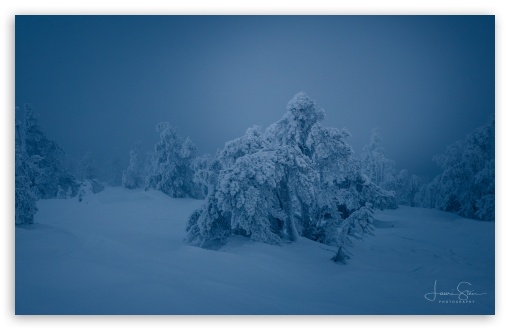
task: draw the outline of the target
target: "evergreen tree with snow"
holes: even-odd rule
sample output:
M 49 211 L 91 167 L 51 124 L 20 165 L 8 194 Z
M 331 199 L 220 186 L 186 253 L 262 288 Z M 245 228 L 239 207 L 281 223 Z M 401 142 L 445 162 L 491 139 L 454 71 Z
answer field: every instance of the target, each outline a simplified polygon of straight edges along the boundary
M 123 172 L 122 177 L 122 186 L 129 189 L 134 189 L 143 187 L 145 183 L 144 172 L 144 165 L 141 158 L 140 143 L 141 142 L 137 142 L 134 147 L 130 151 L 130 159 L 128 168 Z
M 195 198 L 200 197 L 200 190 L 193 181 L 193 177 L 192 162 L 196 153 L 196 148 L 191 139 L 187 138 L 183 141 L 173 128 L 166 122 L 162 122 L 157 125 L 156 130 L 160 135 L 160 140 L 155 146 L 151 164 L 148 175 L 146 179 L 146 188 L 151 188 L 159 190 L 172 197 L 182 198 L 183 197 L 190 197 Z
M 235 164 L 236 160 L 246 155 L 252 154 L 268 146 L 268 144 L 264 136 L 263 130 L 258 126 L 254 126 L 247 129 L 244 135 L 241 137 L 225 143 L 224 147 L 217 156 L 217 158 L 223 168 L 229 168 Z
M 300 236 L 334 245 L 339 244 L 338 231 L 342 226 L 342 221 L 348 218 L 367 203 L 378 199 L 381 207 L 385 203 L 396 208 L 394 196 L 384 196 L 385 192 L 362 175 L 358 164 L 352 156 L 352 148 L 344 141 L 349 135 L 347 131 L 321 127 L 320 122 L 324 117 L 324 111 L 316 106 L 304 93 L 299 93 L 288 103 L 287 110 L 282 119 L 268 127 L 264 133 L 259 127 L 250 128 L 242 137 L 226 143 L 224 149 L 217 153 L 206 174 L 210 184 L 205 205 L 191 215 L 187 228 L 187 240 L 193 244 L 207 246 L 213 242 L 222 242 L 230 236 L 239 235 L 270 244 L 280 244 L 285 240 L 294 241 Z
M 415 205 L 415 197 L 419 191 L 422 184 L 423 179 L 414 174 L 409 174 L 407 170 L 402 170 L 396 175 L 397 184 L 397 188 L 396 193 L 399 204 L 413 207 L 417 205 Z
M 484 126 L 480 127 L 470 134 L 464 140 L 458 141 L 447 147 L 445 153 L 434 156 L 435 161 L 442 168 L 442 173 L 435 177 L 432 182 L 422 187 L 415 197 L 415 201 L 421 206 L 436 208 L 444 211 L 453 212 L 465 217 L 491 221 L 495 221 L 495 122 L 493 116 Z
M 352 148 L 346 141 L 351 135 L 346 129 L 326 128 L 322 126 L 320 122 L 316 122 L 307 134 L 306 149 L 312 160 L 312 166 L 319 176 L 319 182 L 315 202 L 311 210 L 315 207 L 315 215 L 303 236 L 326 243 L 330 242 L 331 231 L 334 231 L 340 220 L 346 219 L 354 212 L 369 203 L 380 209 L 391 208 L 396 208 L 396 201 L 393 193 L 386 191 L 375 184 L 366 176 L 362 174 L 359 161 L 353 157 L 354 152 Z
M 220 172 L 214 191 L 208 195 L 205 206 L 193 216 L 188 227 L 189 241 L 203 245 L 215 240 L 221 240 L 232 235 L 241 235 L 249 237 L 254 240 L 272 244 L 281 244 L 282 239 L 295 240 L 299 237 L 298 231 L 300 226 L 295 216 L 296 203 L 293 199 L 294 194 L 304 201 L 310 202 L 311 198 L 310 194 L 313 189 L 313 176 L 309 160 L 305 158 L 295 149 L 287 147 L 281 147 L 277 149 L 261 150 L 257 152 L 240 157 L 233 166 Z
M 323 109 L 317 107 L 315 101 L 311 100 L 305 93 L 301 92 L 295 95 L 287 104 L 287 111 L 281 120 L 271 125 L 266 130 L 265 137 L 270 145 L 283 145 L 292 147 L 297 149 L 304 155 L 308 157 L 312 157 L 312 152 L 307 141 L 310 134 L 315 125 L 321 122 L 324 118 L 325 114 Z
M 28 157 L 33 159 L 37 158 L 37 174 L 31 177 L 33 190 L 38 198 L 56 198 L 60 188 L 68 192 L 70 196 L 76 195 L 78 189 L 78 185 L 74 177 L 64 165 L 64 152 L 55 141 L 48 139 L 41 129 L 38 123 L 38 115 L 34 113 L 31 106 L 27 104 L 24 106 L 23 121 L 18 123 L 19 140 L 22 141 L 23 147 Z
M 398 183 L 395 162 L 392 160 L 387 158 L 385 154 L 384 149 L 382 146 L 382 139 L 378 130 L 373 128 L 370 143 L 363 147 L 363 151 L 361 157 L 362 170 L 370 179 L 374 183 L 378 186 L 386 190 L 393 191 L 397 191 Z
M 370 203 L 367 203 L 367 205 L 355 211 L 346 219 L 342 221 L 335 232 L 336 234 L 334 238 L 336 240 L 335 244 L 338 248 L 336 255 L 331 259 L 335 262 L 339 262 L 345 264 L 350 257 L 347 247 L 352 245 L 352 238 L 360 240 L 365 236 L 372 233 L 374 229 L 373 224 L 373 217 Z
M 80 162 L 79 169 L 79 174 L 81 179 L 86 180 L 92 180 L 97 178 L 97 169 L 95 161 L 92 156 L 92 153 L 88 150 L 83 157 Z
M 209 190 L 213 187 L 217 177 L 217 173 L 215 173 L 215 167 L 213 163 L 213 160 L 210 155 L 206 154 L 194 158 L 191 163 L 191 166 L 193 174 L 193 181 L 196 185 L 200 196 L 199 197 L 203 198 L 207 195 Z
M 27 154 L 22 136 L 20 123 L 16 121 L 15 152 L 15 224 L 19 225 L 26 224 L 32 224 L 34 221 L 34 215 L 37 211 L 36 203 L 37 197 L 33 190 L 32 183 L 37 172 L 36 165 L 33 159 Z
M 97 176 L 98 170 L 96 164 L 96 162 L 92 155 L 91 151 L 87 151 L 81 160 L 79 166 L 79 177 L 81 178 L 80 185 L 78 192 L 78 200 L 81 202 L 84 196 L 90 193 L 96 194 L 104 190 L 105 188 L 104 184 L 98 181 Z
M 295 240 L 310 221 L 302 210 L 313 204 L 316 175 L 309 157 L 304 154 L 307 135 L 314 123 L 323 118 L 322 110 L 316 108 L 314 103 L 303 93 L 299 93 L 288 105 L 288 111 L 280 121 L 272 125 L 264 132 L 258 127 L 249 128 L 243 137 L 226 143 L 224 149 L 219 152 L 214 163 L 217 168 L 209 173 L 213 183 L 206 200 L 206 204 L 191 217 L 188 226 L 188 241 L 200 245 L 207 245 L 209 241 L 222 240 L 229 236 L 239 234 L 260 241 L 272 244 L 280 244 L 282 239 Z

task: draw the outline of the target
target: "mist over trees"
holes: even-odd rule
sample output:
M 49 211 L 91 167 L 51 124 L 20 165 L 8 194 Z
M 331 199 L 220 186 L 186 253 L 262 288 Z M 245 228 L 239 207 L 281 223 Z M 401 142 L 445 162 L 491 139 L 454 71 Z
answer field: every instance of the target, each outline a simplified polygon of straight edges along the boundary
M 382 139 L 378 129 L 373 129 L 370 141 L 371 142 L 363 147 L 361 158 L 362 170 L 370 179 L 373 182 L 377 185 L 385 189 L 395 191 L 398 184 L 396 177 L 396 166 L 394 161 L 386 157 L 382 144 Z
M 415 204 L 423 207 L 436 208 L 444 211 L 456 213 L 465 217 L 491 221 L 495 221 L 495 120 L 493 116 L 487 123 L 468 135 L 464 140 L 458 141 L 447 147 L 444 153 L 433 158 L 443 171 L 429 183 L 421 187 L 415 198 Z
M 130 151 L 129 165 L 127 169 L 123 172 L 122 177 L 122 186 L 129 189 L 134 189 L 143 187 L 145 183 L 145 165 L 143 160 L 141 156 L 140 143 L 138 141 Z
M 97 178 L 97 174 L 98 170 L 94 159 L 91 152 L 87 151 L 81 160 L 79 164 L 79 170 L 78 174 L 80 179 L 92 180 Z
M 193 160 L 196 156 L 196 147 L 193 143 L 190 138 L 182 139 L 170 125 L 168 122 L 161 122 L 156 126 L 156 130 L 160 135 L 160 141 L 155 145 L 145 182 L 146 188 L 151 188 L 159 190 L 172 197 L 179 198 L 187 197 L 196 198 L 202 197 L 201 193 L 202 189 L 193 181 L 193 175 L 192 164 Z
M 18 120 L 16 124 L 16 138 L 17 156 L 16 169 L 19 169 L 19 173 L 25 177 L 23 180 L 27 182 L 37 199 L 44 199 L 61 197 L 64 194 L 68 196 L 72 196 L 76 195 L 78 189 L 78 185 L 75 178 L 64 165 L 64 152 L 56 142 L 47 138 L 40 128 L 38 121 L 38 115 L 34 113 L 31 106 L 27 104 L 23 107 L 22 120 Z
M 28 224 L 33 223 L 33 217 L 37 209 L 35 204 L 37 199 L 62 198 L 76 196 L 79 186 L 77 182 L 64 165 L 64 152 L 55 141 L 48 139 L 39 126 L 38 120 L 39 116 L 33 111 L 31 105 L 25 104 L 21 113 L 16 115 L 23 118 L 16 120 L 15 133 L 15 224 Z
M 394 161 L 386 157 L 380 133 L 374 129 L 369 141 L 357 158 L 348 142 L 350 135 L 348 130 L 322 126 L 326 112 L 304 93 L 298 93 L 289 102 L 282 118 L 265 129 L 255 126 L 248 128 L 243 136 L 228 142 L 213 156 L 196 154 L 196 147 L 190 138 L 182 139 L 167 121 L 156 126 L 159 138 L 152 151 L 144 155 L 139 142 L 129 151 L 129 166 L 122 172 L 119 157 L 112 158 L 106 179 L 111 186 L 120 185 L 129 189 L 157 189 L 174 198 L 205 198 L 204 206 L 192 213 L 187 226 L 187 242 L 203 247 L 222 245 L 230 236 L 241 235 L 256 241 L 278 245 L 288 241 L 295 241 L 302 237 L 337 247 L 334 261 L 344 263 L 349 257 L 348 247 L 354 238 L 358 239 L 373 231 L 372 209 L 395 209 L 398 204 L 435 208 L 471 218 L 493 221 L 495 216 L 494 175 L 495 142 L 494 137 L 494 118 L 461 141 L 447 147 L 445 153 L 433 158 L 443 171 L 429 183 L 404 169 L 398 171 Z M 15 182 L 16 224 L 31 224 L 36 210 L 36 200 L 43 198 L 69 198 L 78 195 L 79 202 L 88 192 L 97 193 L 103 190 L 105 185 L 97 179 L 98 168 L 91 153 L 87 152 L 79 162 L 77 169 L 79 181 L 70 172 L 62 150 L 57 143 L 47 138 L 38 125 L 38 117 L 29 106 L 25 106 L 23 120 L 16 120 L 15 158 L 16 162 Z
M 110 163 L 110 167 L 108 183 L 113 186 L 118 186 L 122 185 L 122 177 L 123 173 L 121 163 L 120 157 L 118 155 L 114 155 L 111 160 Z
M 398 204 L 410 206 L 414 206 L 415 202 L 415 196 L 424 180 L 414 174 L 410 174 L 407 169 L 402 169 L 398 170 L 395 161 L 386 157 L 383 145 L 383 139 L 378 129 L 373 129 L 369 144 L 365 145 L 362 150 L 360 158 L 360 163 L 362 168 L 362 172 L 374 183 L 378 186 L 387 191 L 394 194 Z

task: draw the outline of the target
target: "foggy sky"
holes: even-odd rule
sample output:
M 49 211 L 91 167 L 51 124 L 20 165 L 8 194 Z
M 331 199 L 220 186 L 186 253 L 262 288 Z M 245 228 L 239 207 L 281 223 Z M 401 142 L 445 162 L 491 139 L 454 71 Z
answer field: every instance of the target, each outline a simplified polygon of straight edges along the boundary
M 127 167 L 130 146 L 140 139 L 145 149 L 151 149 L 158 138 L 155 127 L 159 121 L 168 121 L 182 137 L 189 136 L 197 145 L 199 154 L 213 153 L 227 141 L 242 135 L 247 128 L 255 124 L 265 127 L 281 118 L 288 102 L 296 92 L 304 91 L 327 112 L 324 125 L 349 129 L 352 135 L 349 141 L 359 155 L 363 145 L 368 143 L 373 127 L 379 129 L 387 156 L 395 160 L 398 168 L 407 168 L 411 173 L 431 175 L 439 170 L 431 158 L 487 121 L 495 107 L 494 16 L 15 16 L 15 102 L 18 107 L 29 102 L 40 116 L 41 127 L 48 137 L 57 141 L 69 155 L 80 157 L 89 149 L 100 162 L 106 162 L 115 154 L 119 155 Z

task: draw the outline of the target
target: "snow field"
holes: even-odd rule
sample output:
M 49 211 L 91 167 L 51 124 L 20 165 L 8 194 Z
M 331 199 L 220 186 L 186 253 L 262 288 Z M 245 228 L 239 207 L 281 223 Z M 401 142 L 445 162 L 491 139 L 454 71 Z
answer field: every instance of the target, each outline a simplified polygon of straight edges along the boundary
M 456 215 L 428 209 L 401 207 L 397 210 L 375 211 L 375 232 L 349 249 L 353 255 L 346 265 L 335 264 L 330 260 L 336 252 L 335 248 L 302 238 L 296 242 L 275 246 L 254 242 L 242 237 L 231 238 L 225 245 L 215 250 L 208 250 L 184 244 L 186 220 L 204 201 L 190 199 L 173 199 L 160 192 L 107 187 L 102 193 L 86 195 L 81 203 L 74 199 L 40 200 L 33 227 L 16 227 L 16 314 L 494 314 L 494 223 L 469 220 Z M 424 295 L 432 291 L 437 280 L 437 291 L 454 291 L 459 283 L 465 281 L 471 283 L 470 289 L 483 295 L 469 297 L 469 303 L 458 303 L 458 297 L 450 297 L 451 303 L 426 300 Z

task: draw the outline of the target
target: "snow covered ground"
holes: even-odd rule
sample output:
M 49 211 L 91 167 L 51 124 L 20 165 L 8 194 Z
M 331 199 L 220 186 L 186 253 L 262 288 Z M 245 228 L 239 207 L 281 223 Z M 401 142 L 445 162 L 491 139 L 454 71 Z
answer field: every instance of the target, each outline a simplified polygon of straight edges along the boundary
M 183 243 L 187 218 L 203 201 L 187 199 L 173 199 L 157 191 L 130 190 L 108 187 L 104 192 L 85 196 L 84 200 L 43 200 L 38 202 L 39 210 L 35 217 L 36 225 L 16 229 L 16 280 L 15 306 L 17 314 L 494 314 L 494 224 L 471 220 L 435 210 L 405 207 L 375 213 L 375 233 L 351 247 L 352 256 L 347 265 L 336 264 L 329 260 L 336 253 L 334 248 L 301 238 L 298 242 L 275 246 L 253 242 L 243 238 L 234 238 L 218 250 L 206 250 Z

